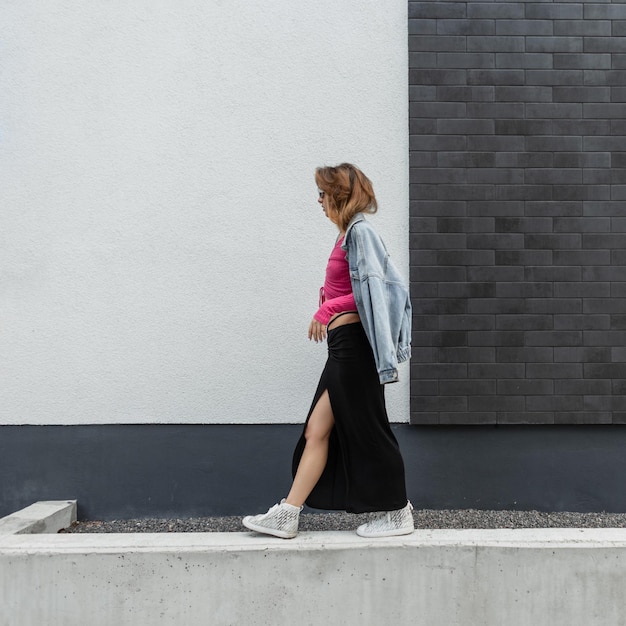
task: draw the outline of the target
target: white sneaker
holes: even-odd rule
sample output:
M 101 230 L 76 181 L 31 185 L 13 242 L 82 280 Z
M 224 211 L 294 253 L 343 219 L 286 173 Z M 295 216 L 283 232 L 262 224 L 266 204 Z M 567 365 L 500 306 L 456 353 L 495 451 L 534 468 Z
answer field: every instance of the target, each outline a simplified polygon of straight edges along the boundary
M 260 533 L 267 534 L 286 539 L 296 537 L 298 529 L 299 514 L 303 507 L 297 507 L 289 504 L 283 499 L 280 503 L 273 506 L 269 509 L 267 513 L 253 516 L 247 516 L 243 518 L 242 522 L 245 527 L 249 529 Z
M 413 508 L 410 502 L 403 508 L 398 510 L 377 513 L 375 518 L 357 528 L 356 532 L 359 536 L 366 537 L 384 537 L 411 534 L 414 530 L 414 523 L 412 513 Z

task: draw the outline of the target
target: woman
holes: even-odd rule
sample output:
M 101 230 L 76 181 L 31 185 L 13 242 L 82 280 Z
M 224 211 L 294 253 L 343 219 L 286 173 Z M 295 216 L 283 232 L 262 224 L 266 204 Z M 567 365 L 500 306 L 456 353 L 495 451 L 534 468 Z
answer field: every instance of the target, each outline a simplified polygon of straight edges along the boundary
M 325 282 L 320 294 L 320 307 L 310 322 L 308 338 L 318 342 L 328 338 L 328 358 L 293 458 L 293 483 L 288 496 L 264 514 L 244 517 L 243 524 L 250 530 L 290 539 L 297 534 L 299 514 L 305 502 L 311 507 L 330 510 L 345 510 L 353 513 L 378 512 L 371 520 L 357 529 L 357 534 L 366 537 L 401 535 L 413 532 L 412 507 L 406 496 L 403 460 L 388 421 L 384 397 L 384 384 L 398 381 L 397 364 L 410 358 L 411 307 L 408 292 L 401 276 L 391 261 L 383 243 L 363 214 L 376 212 L 377 204 L 371 182 L 359 169 L 347 162 L 334 167 L 318 167 L 315 176 L 323 212 L 340 230 L 328 263 Z

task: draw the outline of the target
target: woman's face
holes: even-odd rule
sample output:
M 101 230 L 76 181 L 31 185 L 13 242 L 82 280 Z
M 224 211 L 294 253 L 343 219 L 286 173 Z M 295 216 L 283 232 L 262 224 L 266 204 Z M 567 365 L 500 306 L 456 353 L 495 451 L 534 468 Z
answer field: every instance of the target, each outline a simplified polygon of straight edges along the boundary
M 326 217 L 330 219 L 334 224 L 334 221 L 329 213 L 328 201 L 328 197 L 324 191 L 318 189 L 318 202 L 322 207 L 322 209 Z

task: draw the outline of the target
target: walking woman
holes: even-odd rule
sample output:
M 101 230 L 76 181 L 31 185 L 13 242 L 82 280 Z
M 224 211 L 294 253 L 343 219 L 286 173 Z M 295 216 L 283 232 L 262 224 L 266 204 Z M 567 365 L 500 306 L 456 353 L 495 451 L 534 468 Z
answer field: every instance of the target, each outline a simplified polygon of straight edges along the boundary
M 308 328 L 308 338 L 320 343 L 327 337 L 328 358 L 293 458 L 293 482 L 288 495 L 265 514 L 244 517 L 243 524 L 249 529 L 283 538 L 296 537 L 299 515 L 304 503 L 315 508 L 356 513 L 377 512 L 371 520 L 357 529 L 356 533 L 367 538 L 408 534 L 414 531 L 412 507 L 406 496 L 404 465 L 397 441 L 390 427 L 385 405 L 384 384 L 398 381 L 397 364 L 410 358 L 411 308 L 408 291 L 400 274 L 391 261 L 383 242 L 363 215 L 378 210 L 371 181 L 355 166 L 345 163 L 333 167 L 318 167 L 315 176 L 323 213 L 338 227 L 339 233 L 328 262 L 324 286 L 320 291 L 320 305 Z

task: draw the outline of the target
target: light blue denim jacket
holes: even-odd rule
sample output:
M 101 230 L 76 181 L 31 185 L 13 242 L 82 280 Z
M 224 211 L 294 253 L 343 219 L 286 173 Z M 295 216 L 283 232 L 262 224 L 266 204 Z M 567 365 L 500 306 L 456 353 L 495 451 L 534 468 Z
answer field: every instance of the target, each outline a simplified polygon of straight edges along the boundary
M 411 304 L 408 290 L 400 273 L 393 263 L 381 238 L 361 213 L 357 213 L 348 225 L 342 247 L 346 251 L 354 297 L 361 320 L 374 354 L 375 361 L 381 384 L 396 382 L 398 378 L 397 364 L 410 359 L 411 321 Z

